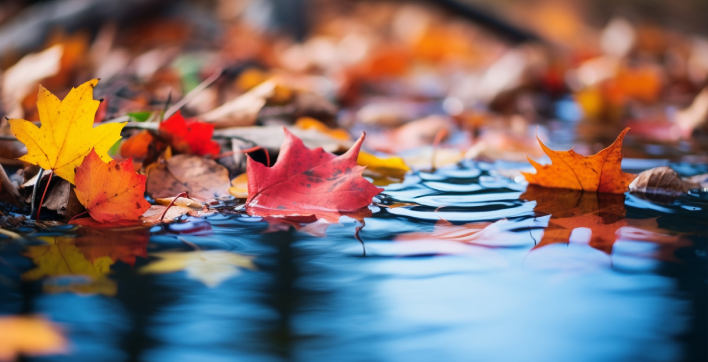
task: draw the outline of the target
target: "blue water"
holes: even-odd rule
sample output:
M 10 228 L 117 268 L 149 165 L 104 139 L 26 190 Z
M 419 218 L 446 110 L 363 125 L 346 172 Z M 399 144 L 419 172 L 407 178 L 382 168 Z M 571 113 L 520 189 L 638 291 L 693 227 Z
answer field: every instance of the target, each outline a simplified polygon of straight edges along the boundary
M 404 183 L 389 185 L 363 223 L 344 216 L 337 225 L 320 223 L 292 227 L 272 225 L 260 218 L 235 213 L 216 215 L 172 225 L 133 230 L 83 231 L 65 227 L 42 230 L 26 230 L 30 241 L 24 246 L 4 241 L 0 248 L 0 313 L 5 314 L 40 314 L 63 327 L 71 343 L 70 354 L 36 358 L 30 360 L 113 361 L 678 361 L 703 361 L 706 356 L 707 294 L 708 197 L 699 192 L 662 206 L 628 194 L 617 205 L 634 223 L 622 227 L 609 253 L 592 245 L 593 228 L 581 225 L 572 229 L 567 242 L 538 247 L 554 218 L 537 210 L 539 201 L 520 199 L 528 186 L 496 175 L 495 165 L 471 162 L 430 173 L 420 172 L 408 176 Z M 38 236 L 64 235 L 66 245 L 79 245 L 86 257 L 112 233 L 114 248 L 149 236 L 149 243 L 132 247 L 135 265 L 114 259 L 106 279 L 71 277 L 72 271 L 32 281 L 21 277 L 36 267 L 26 248 L 41 246 Z M 252 258 L 254 267 L 217 267 L 191 270 L 217 279 L 216 286 L 209 287 L 186 271 L 158 274 L 137 273 L 143 267 L 159 260 L 159 252 L 220 251 Z M 456 225 L 494 225 L 484 230 L 490 235 L 471 244 L 449 237 L 425 236 L 409 241 L 400 240 L 402 234 L 434 232 L 441 218 Z M 643 227 L 654 217 L 658 228 Z M 361 243 L 354 235 L 359 227 Z M 589 215 L 602 210 L 583 210 Z

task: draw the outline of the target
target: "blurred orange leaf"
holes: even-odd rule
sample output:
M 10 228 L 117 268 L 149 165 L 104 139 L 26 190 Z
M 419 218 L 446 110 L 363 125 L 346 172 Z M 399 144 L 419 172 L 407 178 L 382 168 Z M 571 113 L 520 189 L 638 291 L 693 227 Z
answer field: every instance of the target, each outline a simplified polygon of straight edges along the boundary
M 13 361 L 20 355 L 24 355 L 35 356 L 57 354 L 66 352 L 67 348 L 67 341 L 63 336 L 61 331 L 57 326 L 43 318 L 38 316 L 12 316 L 8 317 L 0 317 L 0 361 Z

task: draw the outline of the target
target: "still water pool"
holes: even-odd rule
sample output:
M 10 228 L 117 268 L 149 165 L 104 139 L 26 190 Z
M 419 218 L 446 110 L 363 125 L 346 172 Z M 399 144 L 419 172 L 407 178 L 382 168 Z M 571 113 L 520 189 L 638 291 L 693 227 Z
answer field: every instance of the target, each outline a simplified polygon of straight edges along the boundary
M 387 186 L 368 216 L 360 220 L 342 216 L 339 224 L 278 222 L 231 212 L 161 227 L 130 229 L 77 229 L 64 227 L 30 231 L 27 244 L 0 242 L 0 314 L 40 314 L 63 327 L 71 343 L 69 353 L 35 360 L 110 361 L 665 361 L 705 361 L 708 336 L 707 291 L 708 197 L 698 191 L 669 204 L 657 204 L 628 194 L 612 197 L 559 190 L 543 191 L 498 175 L 498 165 L 468 162 L 457 166 L 409 175 L 403 183 Z

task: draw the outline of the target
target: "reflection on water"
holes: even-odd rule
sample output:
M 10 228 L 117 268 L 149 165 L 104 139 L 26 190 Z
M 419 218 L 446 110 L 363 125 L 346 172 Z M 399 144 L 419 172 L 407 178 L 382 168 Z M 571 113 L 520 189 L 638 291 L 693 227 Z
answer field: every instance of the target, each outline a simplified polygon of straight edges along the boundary
M 363 245 L 353 236 L 362 216 L 342 217 L 339 223 L 272 220 L 238 215 L 218 215 L 174 225 L 124 230 L 96 229 L 59 229 L 32 233 L 28 244 L 0 243 L 0 312 L 5 315 L 40 314 L 63 327 L 70 341 L 68 354 L 50 357 L 57 360 L 144 361 L 336 361 L 642 361 L 699 360 L 705 356 L 706 292 L 705 280 L 708 200 L 689 195 L 672 204 L 659 205 L 627 195 L 607 195 L 530 187 L 490 173 L 491 166 L 470 164 L 407 176 L 404 183 L 389 185 L 359 233 Z

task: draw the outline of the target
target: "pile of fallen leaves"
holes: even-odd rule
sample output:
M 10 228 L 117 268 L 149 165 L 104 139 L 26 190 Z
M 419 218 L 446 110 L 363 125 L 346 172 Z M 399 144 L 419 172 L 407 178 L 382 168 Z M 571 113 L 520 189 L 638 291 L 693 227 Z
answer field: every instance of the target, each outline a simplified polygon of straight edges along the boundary
M 26 219 L 114 226 L 152 224 L 221 212 L 241 212 L 268 217 L 336 220 L 341 214 L 362 215 L 383 186 L 403 181 L 409 172 L 455 164 L 465 159 L 522 161 L 547 155 L 552 164 L 544 167 L 531 160 L 536 175 L 520 170 L 530 184 L 595 192 L 623 193 L 629 190 L 663 202 L 702 185 L 700 179 L 682 179 L 670 169 L 653 169 L 637 177 L 620 171 L 621 147 L 629 125 L 633 127 L 633 157 L 649 156 L 641 147 L 675 147 L 682 160 L 700 162 L 708 104 L 703 84 L 708 78 L 708 62 L 699 42 L 681 50 L 670 41 L 651 44 L 642 41 L 647 26 L 616 17 L 602 31 L 590 32 L 582 24 L 563 33 L 548 31 L 558 17 L 580 20 L 571 8 L 549 13 L 549 21 L 524 24 L 542 36 L 528 42 L 507 41 L 439 9 L 416 4 L 361 1 L 349 8 L 329 1 L 311 13 L 317 26 L 300 42 L 250 24 L 244 12 L 220 3 L 215 21 L 229 36 L 200 43 L 196 53 L 190 38 L 199 31 L 197 24 L 166 18 L 126 29 L 109 22 L 91 36 L 82 30 L 69 34 L 59 31 L 45 43 L 42 50 L 14 60 L 4 59 L 1 101 L 8 120 L 1 128 L 0 160 L 11 172 L 1 172 L 0 202 Z M 553 136 L 559 122 L 576 122 L 582 152 L 600 151 L 594 156 L 552 150 L 539 141 L 543 137 L 560 146 L 570 142 Z M 679 73 L 661 63 L 660 58 L 669 53 L 691 66 Z M 652 29 L 663 39 L 681 40 L 688 36 L 669 29 Z M 608 149 L 598 150 L 619 132 L 620 136 Z M 8 219 L 7 226 L 25 223 Z

